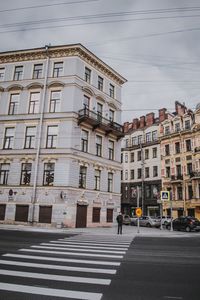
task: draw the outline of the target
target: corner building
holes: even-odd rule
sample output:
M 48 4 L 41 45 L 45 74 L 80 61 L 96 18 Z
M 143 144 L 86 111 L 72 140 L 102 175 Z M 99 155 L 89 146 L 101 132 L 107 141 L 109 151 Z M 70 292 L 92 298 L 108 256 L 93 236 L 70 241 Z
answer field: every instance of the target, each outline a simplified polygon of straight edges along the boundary
M 16 224 L 23 223 L 30 223 L 34 225 L 76 227 L 111 225 L 120 207 L 120 174 L 121 170 L 120 155 L 121 148 L 120 140 L 123 136 L 123 129 L 121 125 L 121 87 L 126 81 L 123 77 L 80 44 L 61 46 L 48 46 L 41 48 L 0 53 L 0 222 Z

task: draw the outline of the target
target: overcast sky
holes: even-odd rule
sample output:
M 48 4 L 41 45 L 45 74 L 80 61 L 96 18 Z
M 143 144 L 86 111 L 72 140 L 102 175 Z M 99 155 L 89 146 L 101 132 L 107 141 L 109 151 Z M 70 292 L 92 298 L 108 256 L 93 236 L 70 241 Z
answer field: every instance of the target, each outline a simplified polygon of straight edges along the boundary
M 45 46 L 47 44 L 56 45 L 76 43 L 81 43 L 126 78 L 128 82 L 123 86 L 122 97 L 122 121 L 128 121 L 152 111 L 156 113 L 159 108 L 165 107 L 170 111 L 174 111 L 174 101 L 185 102 L 186 106 L 194 109 L 196 104 L 200 102 L 200 0 L 194 0 L 72 0 L 0 0 L 0 34 L 1 38 L 0 51 L 5 51 Z

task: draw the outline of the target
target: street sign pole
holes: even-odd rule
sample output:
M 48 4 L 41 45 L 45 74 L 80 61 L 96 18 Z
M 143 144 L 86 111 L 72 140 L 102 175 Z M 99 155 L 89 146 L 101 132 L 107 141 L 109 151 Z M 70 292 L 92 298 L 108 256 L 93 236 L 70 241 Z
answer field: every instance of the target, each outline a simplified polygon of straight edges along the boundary
M 173 231 L 173 226 L 172 213 L 172 192 L 170 192 L 170 210 L 171 218 L 171 222 L 170 231 Z
M 137 214 L 137 233 L 140 233 L 140 226 L 139 221 L 139 217 Z M 137 208 L 139 208 L 139 188 L 137 185 Z

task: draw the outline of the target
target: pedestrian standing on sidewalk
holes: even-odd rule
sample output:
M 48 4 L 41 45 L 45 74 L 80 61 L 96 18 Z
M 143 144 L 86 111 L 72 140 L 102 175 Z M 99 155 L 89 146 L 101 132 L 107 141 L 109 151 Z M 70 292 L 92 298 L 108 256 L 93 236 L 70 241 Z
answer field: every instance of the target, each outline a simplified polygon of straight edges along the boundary
M 116 219 L 118 224 L 118 234 L 122 234 L 122 232 L 123 218 L 122 213 L 120 212 L 117 217 Z

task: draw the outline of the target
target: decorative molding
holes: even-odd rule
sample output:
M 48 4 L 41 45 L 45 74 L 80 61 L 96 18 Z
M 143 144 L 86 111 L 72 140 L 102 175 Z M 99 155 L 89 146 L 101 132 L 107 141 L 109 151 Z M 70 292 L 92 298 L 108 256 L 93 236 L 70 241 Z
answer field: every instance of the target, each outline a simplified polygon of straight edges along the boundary
M 45 47 L 43 48 L 31 49 L 27 50 L 13 51 L 8 52 L 0 53 L 0 64 L 20 62 L 26 61 L 43 60 L 47 59 L 47 53 L 50 58 L 56 58 L 69 57 L 76 56 L 80 58 L 90 65 L 97 69 L 101 72 L 106 76 L 110 78 L 115 82 L 120 85 L 124 84 L 127 80 L 115 71 L 91 52 L 84 47 L 80 44 L 74 44 L 76 45 L 56 46 L 49 47 L 47 52 Z

